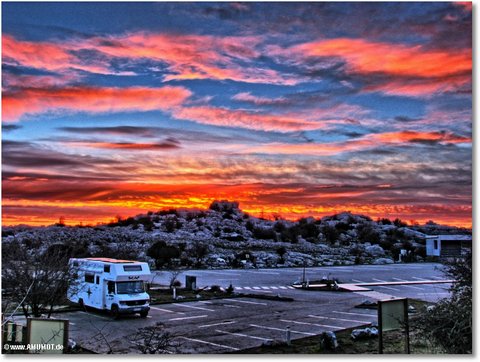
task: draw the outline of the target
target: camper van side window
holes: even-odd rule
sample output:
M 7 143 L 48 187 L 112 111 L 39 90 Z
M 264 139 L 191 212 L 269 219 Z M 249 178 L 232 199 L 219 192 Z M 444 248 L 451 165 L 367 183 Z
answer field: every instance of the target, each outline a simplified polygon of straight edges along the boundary
M 142 271 L 142 266 L 140 265 L 124 265 L 123 268 L 125 272 L 136 271 Z
M 85 282 L 88 283 L 92 283 L 93 285 L 94 281 L 94 275 L 90 274 L 85 274 Z
M 114 294 L 115 292 L 115 283 L 111 281 L 109 281 L 107 285 L 108 289 L 108 294 Z
M 100 284 L 99 281 L 99 276 L 96 276 L 95 283 L 96 284 Z
M 106 273 L 110 273 L 110 265 L 104 265 L 104 272 Z

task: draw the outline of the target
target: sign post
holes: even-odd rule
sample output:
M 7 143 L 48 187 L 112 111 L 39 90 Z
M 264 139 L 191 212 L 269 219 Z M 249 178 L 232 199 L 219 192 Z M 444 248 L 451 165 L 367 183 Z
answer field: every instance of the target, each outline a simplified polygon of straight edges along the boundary
M 401 329 L 405 328 L 405 353 L 410 354 L 409 339 L 408 305 L 408 298 L 401 298 L 399 299 L 395 299 L 378 301 L 378 313 L 379 335 L 379 354 L 383 354 L 383 332 Z

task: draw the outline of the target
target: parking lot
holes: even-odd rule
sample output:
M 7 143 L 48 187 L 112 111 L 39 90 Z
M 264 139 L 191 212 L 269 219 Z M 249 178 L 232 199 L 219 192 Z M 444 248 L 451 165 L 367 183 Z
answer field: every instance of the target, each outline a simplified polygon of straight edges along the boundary
M 291 302 L 248 297 L 153 305 L 147 320 L 135 316 L 126 316 L 114 321 L 107 314 L 93 311 L 62 313 L 55 317 L 70 319 L 70 337 L 85 348 L 100 353 L 115 352 L 132 353 L 137 352 L 135 344 L 131 343 L 131 337 L 140 328 L 154 325 L 159 322 L 173 335 L 177 353 L 218 353 L 233 352 L 278 340 L 285 340 L 287 326 L 290 330 L 292 339 L 317 335 L 325 331 L 336 331 L 347 328 L 369 324 L 377 320 L 376 310 L 355 308 L 359 304 L 366 300 L 372 301 L 394 297 L 405 297 L 433 301 L 446 297 L 449 284 L 378 285 L 365 292 L 326 292 L 298 290 L 290 285 L 303 276 L 303 268 L 244 270 L 199 270 L 186 272 L 180 278 L 189 275 L 197 276 L 198 287 L 213 285 L 228 286 L 231 282 L 238 293 L 288 296 L 295 300 Z M 306 270 L 306 277 L 313 281 L 325 275 L 338 278 L 341 282 L 356 283 L 374 282 L 378 283 L 410 281 L 427 282 L 445 279 L 435 263 L 376 266 L 335 267 L 327 268 L 311 268 Z M 155 281 L 162 283 L 168 279 L 169 272 L 161 272 Z

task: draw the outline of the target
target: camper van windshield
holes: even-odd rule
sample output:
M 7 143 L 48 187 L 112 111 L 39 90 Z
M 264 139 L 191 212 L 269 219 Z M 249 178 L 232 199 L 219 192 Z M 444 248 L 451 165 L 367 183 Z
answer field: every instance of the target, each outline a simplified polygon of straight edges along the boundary
M 140 293 L 144 292 L 144 286 L 143 281 L 133 281 L 131 282 L 117 282 L 117 293 L 120 294 L 129 294 Z

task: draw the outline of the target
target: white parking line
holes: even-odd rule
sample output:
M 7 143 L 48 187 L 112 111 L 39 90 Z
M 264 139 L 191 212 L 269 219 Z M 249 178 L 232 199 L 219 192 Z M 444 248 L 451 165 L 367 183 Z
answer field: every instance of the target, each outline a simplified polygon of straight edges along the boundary
M 202 340 L 185 337 L 181 336 L 183 337 L 177 337 L 180 338 L 191 341 L 201 343 L 215 346 L 223 348 L 230 349 L 236 351 L 240 350 L 239 349 L 234 347 L 224 345 L 206 341 Z
M 280 289 L 285 289 L 283 290 L 289 289 L 287 287 L 283 286 L 279 286 Z
M 363 323 L 369 323 L 365 321 L 364 321 L 348 319 L 337 318 L 327 317 L 321 316 L 309 315 L 307 316 L 313 318 L 322 319 L 335 320 L 348 322 Z
M 273 327 L 261 326 L 253 324 L 250 324 L 251 327 L 254 327 L 264 329 L 280 331 L 284 332 L 287 330 L 285 329 L 277 328 Z M 293 333 L 305 335 L 314 336 L 315 334 L 313 333 L 303 332 L 291 330 L 290 332 Z
M 367 283 L 365 282 L 360 280 L 352 279 L 353 282 L 360 283 Z
M 411 289 L 422 290 L 424 289 L 419 287 L 408 285 L 401 285 L 403 287 L 409 288 Z M 402 279 L 393 277 L 391 278 L 397 281 L 403 282 L 407 282 L 407 280 Z
M 204 318 L 208 316 L 206 315 L 201 315 L 197 316 L 183 317 L 169 319 L 169 321 L 175 321 L 182 320 L 193 319 Z
M 342 314 L 349 315 L 353 315 L 369 317 L 377 317 L 377 314 L 373 314 L 359 313 L 348 312 L 336 311 L 332 311 L 332 313 Z
M 270 289 L 270 287 L 264 286 L 259 287 L 266 290 Z
M 288 323 L 291 323 L 303 325 L 308 325 L 321 327 L 325 328 L 342 329 L 345 327 L 334 326 L 321 324 L 320 324 L 305 322 L 290 320 L 282 320 L 284 319 L 280 320 L 280 321 Z
M 260 305 L 267 306 L 268 304 L 266 303 L 256 302 L 240 300 L 230 299 L 229 302 L 245 303 L 246 304 Z
M 258 287 L 251 287 L 256 290 L 260 290 L 262 288 Z
M 235 305 L 233 305 L 225 304 L 222 306 L 229 308 L 236 308 L 238 309 L 242 307 Z
M 256 271 L 256 273 L 266 274 L 271 275 L 280 275 L 280 273 L 278 272 L 271 272 L 259 270 L 260 271 Z
M 206 311 L 215 312 L 215 310 L 206 308 L 193 306 L 184 304 L 182 304 L 181 307 L 184 307 L 193 309 Z
M 187 313 L 181 312 L 177 312 L 166 309 L 156 307 L 152 306 L 150 306 L 150 308 L 156 310 L 168 313 L 185 314 Z
M 242 287 L 235 287 L 235 289 L 241 290 L 244 288 Z
M 275 286 L 271 286 L 270 288 L 274 290 L 278 290 L 279 288 Z
M 204 328 L 216 326 L 223 325 L 227 325 L 236 323 L 236 321 L 229 321 L 225 322 L 222 322 L 210 324 L 202 325 L 198 326 L 198 328 Z
M 260 337 L 252 336 L 240 333 L 237 333 L 220 330 L 214 330 L 218 333 L 222 333 L 226 334 L 233 335 L 237 336 L 250 338 L 265 341 L 272 341 L 272 339 Z
M 247 290 L 251 290 L 253 288 L 249 287 L 242 287 Z
M 421 281 L 428 281 L 428 279 L 421 278 L 415 277 L 411 277 L 414 279 Z

